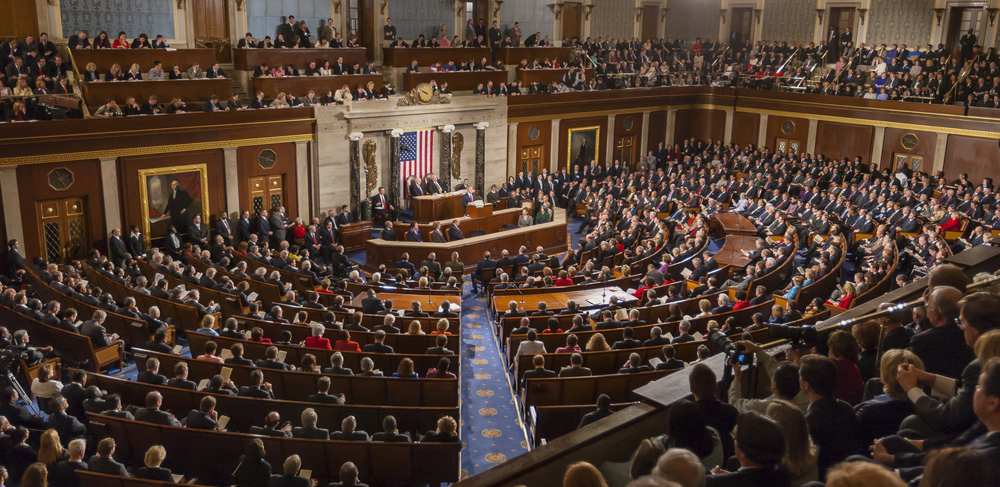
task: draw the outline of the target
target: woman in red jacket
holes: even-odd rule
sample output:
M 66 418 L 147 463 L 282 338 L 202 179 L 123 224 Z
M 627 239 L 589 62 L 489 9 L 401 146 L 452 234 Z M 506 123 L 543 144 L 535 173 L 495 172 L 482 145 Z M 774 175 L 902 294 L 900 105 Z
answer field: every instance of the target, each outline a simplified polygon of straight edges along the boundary
M 311 331 L 311 336 L 305 339 L 304 346 L 308 348 L 317 348 L 331 350 L 331 345 L 329 339 L 322 337 L 325 332 L 325 326 L 318 324 L 310 325 Z
M 940 231 L 943 236 L 945 231 L 955 231 L 960 230 L 961 226 L 961 221 L 958 217 L 955 212 L 950 213 L 949 218 L 946 222 L 940 225 Z
M 350 340 L 350 333 L 346 330 L 340 330 L 339 335 L 339 339 L 335 342 L 334 350 L 343 351 L 349 351 L 362 352 L 358 343 Z

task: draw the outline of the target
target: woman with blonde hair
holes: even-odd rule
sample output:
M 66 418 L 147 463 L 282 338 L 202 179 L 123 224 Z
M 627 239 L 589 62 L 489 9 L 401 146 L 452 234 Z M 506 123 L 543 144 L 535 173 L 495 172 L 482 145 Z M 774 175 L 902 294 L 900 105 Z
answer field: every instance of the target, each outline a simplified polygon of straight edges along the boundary
M 47 363 L 38 370 L 36 378 L 32 380 L 30 390 L 32 395 L 38 400 L 40 408 L 43 412 L 48 412 L 48 401 L 62 390 L 63 385 L 58 379 L 54 377 L 54 367 L 51 363 Z
M 879 368 L 884 394 L 867 401 L 862 402 L 855 407 L 855 412 L 861 426 L 862 438 L 865 445 L 871 445 L 875 439 L 895 434 L 906 417 L 915 413 L 913 402 L 908 398 L 907 393 L 900 385 L 897 379 L 897 373 L 900 365 L 909 364 L 920 370 L 924 370 L 925 366 L 921 359 L 911 351 L 898 349 L 892 349 L 882 355 Z
M 98 82 L 103 81 L 100 76 L 97 72 L 97 67 L 95 62 L 89 62 L 86 66 L 83 75 L 83 81 L 88 82 Z
M 563 478 L 563 487 L 608 487 L 600 471 L 590 463 L 584 462 L 577 462 L 569 466 Z
M 164 447 L 160 445 L 153 445 L 147 451 L 144 457 L 144 462 L 145 466 L 136 470 L 135 475 L 137 478 L 151 480 L 170 482 L 172 474 L 171 470 L 160 467 L 166 456 L 166 451 Z
M 55 466 L 58 462 L 69 459 L 68 451 L 63 448 L 57 431 L 53 429 L 48 429 L 41 434 L 37 460 L 47 466 Z
M 409 325 L 407 333 L 409 335 L 423 335 L 427 334 L 422 330 L 421 322 L 417 320 L 413 320 Z
M 459 439 L 456 433 L 457 427 L 457 423 L 455 419 L 450 416 L 442 416 L 437 423 L 437 429 L 434 431 L 428 431 L 421 441 L 424 442 L 458 442 Z
M 107 72 L 105 76 L 105 81 L 125 81 L 125 75 L 119 63 L 114 63 L 111 67 Z
M 995 329 L 979 336 L 974 345 L 974 352 L 981 363 L 987 363 L 991 358 L 1000 357 L 1000 329 Z
M 700 313 L 694 317 L 698 318 L 710 315 L 711 307 L 712 307 L 711 302 L 707 299 L 702 299 L 698 301 L 698 305 Z
M 905 487 L 906 483 L 901 480 L 897 473 L 877 464 L 865 462 L 843 462 L 830 469 L 827 474 L 825 487 Z
M 797 487 L 811 481 L 818 480 L 818 449 L 811 441 L 805 416 L 797 406 L 785 400 L 776 399 L 767 406 L 766 414 L 777 422 L 781 427 L 785 440 L 785 455 L 783 462 L 791 477 L 791 486 Z
M 270 104 L 270 108 L 288 108 L 289 106 L 287 100 L 287 96 L 285 92 L 279 92 L 275 98 Z
M 586 351 L 606 351 L 610 349 L 610 348 L 603 334 L 601 333 L 595 333 L 588 342 L 586 346 Z
M 425 276 L 424 276 L 419 279 L 418 284 L 418 288 L 421 289 L 428 289 L 429 285 L 429 281 L 427 277 Z
M 133 63 L 130 67 L 129 71 L 124 75 L 124 81 L 143 81 L 142 75 L 140 69 L 139 63 Z
M 26 78 L 20 78 L 17 82 L 13 91 L 14 96 L 30 96 L 34 94 L 32 88 L 28 84 Z

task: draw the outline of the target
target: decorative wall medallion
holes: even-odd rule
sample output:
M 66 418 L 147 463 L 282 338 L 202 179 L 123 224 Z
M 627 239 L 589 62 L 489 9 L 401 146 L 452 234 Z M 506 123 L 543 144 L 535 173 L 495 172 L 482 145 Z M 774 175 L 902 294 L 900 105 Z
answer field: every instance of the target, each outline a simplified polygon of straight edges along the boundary
M 782 123 L 781 128 L 782 132 L 787 135 L 792 134 L 796 129 L 795 123 L 790 120 L 787 120 Z
M 910 150 L 914 149 L 917 145 L 919 140 L 917 136 L 913 133 L 909 133 L 904 135 L 901 141 L 902 146 L 906 149 Z
M 633 127 L 633 121 L 632 117 L 626 117 L 623 122 L 623 126 L 626 131 L 630 131 Z
M 276 164 L 276 154 L 273 150 L 267 149 L 262 151 L 258 156 L 258 163 L 263 169 L 268 170 L 272 169 Z
M 64 167 L 60 167 L 52 170 L 48 175 L 48 183 L 50 187 L 57 191 L 63 191 L 69 189 L 75 181 L 75 176 L 71 171 Z
M 540 134 L 540 130 L 537 125 L 533 125 L 529 128 L 528 133 L 528 137 L 530 141 L 535 141 L 539 138 Z

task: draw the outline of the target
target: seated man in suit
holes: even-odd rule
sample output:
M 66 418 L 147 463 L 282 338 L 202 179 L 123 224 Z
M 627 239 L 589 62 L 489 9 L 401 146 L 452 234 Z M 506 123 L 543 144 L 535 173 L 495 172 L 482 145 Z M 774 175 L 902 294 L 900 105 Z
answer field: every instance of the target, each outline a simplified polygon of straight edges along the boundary
M 175 377 L 168 380 L 167 385 L 168 387 L 172 387 L 190 390 L 194 391 L 198 388 L 196 383 L 187 379 L 188 375 L 188 366 L 186 362 L 178 362 L 174 367 Z
M 256 366 L 265 368 L 289 371 L 294 371 L 295 369 L 294 365 L 284 363 L 277 360 L 278 350 L 274 345 L 265 349 L 265 358 L 256 360 Z
M 465 238 L 465 237 L 460 228 L 458 219 L 454 219 L 452 223 L 448 228 L 448 232 L 449 240 L 452 241 L 461 240 Z
M 321 377 L 317 382 L 317 393 L 311 395 L 307 397 L 306 401 L 327 404 L 345 404 L 345 398 L 344 394 L 337 393 L 335 394 L 330 394 L 331 381 L 329 377 Z
M 648 365 L 643 365 L 641 357 L 638 353 L 632 353 L 626 364 L 617 373 L 622 374 L 644 372 L 648 372 L 654 370 Z
M 695 337 L 689 334 L 692 326 L 689 320 L 682 320 L 679 326 L 680 334 L 671 341 L 672 344 L 683 343 L 695 341 Z
M 683 368 L 686 366 L 685 362 L 675 358 L 676 352 L 675 348 L 671 345 L 663 345 L 662 351 L 666 360 L 656 365 L 655 370 L 671 370 Z
M 434 313 L 432 317 L 445 318 L 457 318 L 459 315 L 451 310 L 452 304 L 449 300 L 444 300 L 439 310 Z
M 418 301 L 411 301 L 411 310 L 405 312 L 405 316 L 410 317 L 430 317 L 430 314 L 421 310 L 421 303 Z
M 386 195 L 384 187 L 378 187 L 378 193 L 371 198 L 372 206 L 373 221 L 379 219 L 386 224 L 386 228 L 389 228 L 390 224 L 390 220 L 388 219 L 390 212 L 395 210 L 395 208 L 390 202 Z
M 168 377 L 158 374 L 160 365 L 159 360 L 153 357 L 151 357 L 146 360 L 146 370 L 137 374 L 136 382 L 157 385 L 166 385 L 168 381 Z
M 583 362 L 583 356 L 579 353 L 573 353 L 570 358 L 570 367 L 566 367 L 560 370 L 558 377 L 576 377 L 591 376 L 593 375 L 591 369 L 582 366 Z
M 240 387 L 238 396 L 243 397 L 249 397 L 265 399 L 274 399 L 271 383 L 264 382 L 263 372 L 258 368 L 250 372 L 249 377 L 250 385 Z
M 122 477 L 128 477 L 129 475 L 124 465 L 115 461 L 113 457 L 116 445 L 114 439 L 109 437 L 103 439 L 98 443 L 96 453 L 89 459 L 87 463 L 89 471 L 94 472 Z
M 356 418 L 353 416 L 349 416 L 343 419 L 341 431 L 336 431 L 330 435 L 330 440 L 347 441 L 369 441 L 369 436 L 364 430 L 355 430 L 356 426 Z
M 49 399 L 49 409 L 51 413 L 48 418 L 47 425 L 49 429 L 53 429 L 57 431 L 61 440 L 65 442 L 77 438 L 82 438 L 86 431 L 86 427 L 74 416 L 67 414 L 67 410 L 69 406 L 67 399 L 61 395 L 58 394 Z
M 330 436 L 328 429 L 317 428 L 318 416 L 316 412 L 313 408 L 306 408 L 301 414 L 301 422 L 303 426 L 299 427 L 293 428 L 292 433 L 292 437 L 297 438 L 302 438 L 322 440 L 328 440 Z
M 382 330 L 377 330 L 374 335 L 375 343 L 366 344 L 363 348 L 363 351 L 367 353 L 385 353 L 389 354 L 394 353 L 393 347 L 384 344 L 386 332 Z
M 216 398 L 210 395 L 202 396 L 198 409 L 190 411 L 184 422 L 187 428 L 215 431 L 218 430 L 218 414 L 215 408 L 217 404 Z
M 288 438 L 292 437 L 292 426 L 288 421 L 281 425 L 281 418 L 279 413 L 275 411 L 271 411 L 265 418 L 264 426 L 252 426 L 249 432 L 251 434 L 275 437 L 281 437 Z
M 152 391 L 146 394 L 145 401 L 146 407 L 138 409 L 135 414 L 135 419 L 138 421 L 146 422 L 168 426 L 180 427 L 181 423 L 171 414 L 160 410 L 162 403 L 162 395 L 156 391 Z
M 366 290 L 367 297 L 362 299 L 362 312 L 365 314 L 376 314 L 377 312 L 385 309 L 383 301 L 377 297 L 374 289 L 370 288 Z
M 625 327 L 623 330 L 623 340 L 617 341 L 612 345 L 612 350 L 620 350 L 638 348 L 642 346 L 641 342 L 633 338 L 635 333 L 631 327 Z
M 483 270 L 497 267 L 497 262 L 491 258 L 491 253 L 488 251 L 484 253 L 484 259 L 478 262 L 475 270 L 472 275 L 472 279 L 473 292 L 478 293 L 479 291 L 479 286 L 482 282 Z M 454 236 L 452 236 L 452 240 L 456 240 Z M 453 225 L 457 226 L 457 222 Z
M 397 423 L 395 418 L 391 414 L 384 417 L 382 422 L 383 432 L 375 433 L 372 437 L 372 441 L 409 443 L 412 441 L 408 433 L 400 433 L 397 428 Z
M 435 346 L 427 349 L 423 354 L 430 355 L 452 355 L 455 353 L 447 349 L 448 341 L 447 335 L 441 334 L 435 338 Z
M 524 372 L 521 383 L 521 387 L 522 391 L 526 387 L 527 379 L 542 378 L 556 378 L 556 372 L 545 369 L 545 359 L 543 355 L 538 354 L 533 357 L 532 362 L 534 369 Z
M 735 472 L 713 470 L 714 473 L 705 479 L 707 486 L 755 486 L 788 485 L 788 473 L 781 465 L 785 450 L 781 427 L 772 419 L 757 412 L 749 411 L 740 414 L 737 419 L 736 438 L 740 453 L 735 457 L 739 460 L 740 468 Z

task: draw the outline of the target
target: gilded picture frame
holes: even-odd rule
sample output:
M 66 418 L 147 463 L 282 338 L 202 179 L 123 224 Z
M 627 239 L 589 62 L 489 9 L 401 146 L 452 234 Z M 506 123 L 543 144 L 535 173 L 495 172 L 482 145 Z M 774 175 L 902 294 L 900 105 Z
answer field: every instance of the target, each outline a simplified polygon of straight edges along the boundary
M 567 171 L 571 173 L 575 164 L 580 164 L 581 171 L 588 166 L 591 160 L 595 160 L 599 162 L 600 138 L 600 126 L 592 126 L 588 127 L 576 128 L 568 130 L 567 165 Z
M 138 170 L 142 234 L 148 248 L 154 238 L 162 238 L 171 224 L 175 225 L 181 234 L 186 233 L 188 224 L 194 216 L 201 215 L 203 226 L 211 223 L 206 215 L 210 215 L 209 202 L 209 191 L 207 175 L 207 164 L 193 164 L 195 165 L 175 166 Z M 177 182 L 177 197 L 174 197 L 173 183 Z M 176 211 L 181 207 L 185 211 Z

